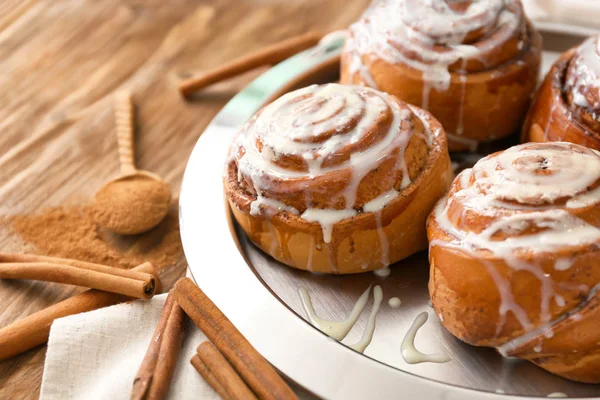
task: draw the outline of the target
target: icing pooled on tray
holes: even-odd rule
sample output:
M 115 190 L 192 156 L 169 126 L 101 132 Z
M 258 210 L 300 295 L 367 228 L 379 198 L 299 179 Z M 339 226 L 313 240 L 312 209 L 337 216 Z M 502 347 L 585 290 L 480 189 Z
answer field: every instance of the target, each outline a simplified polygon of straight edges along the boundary
M 404 360 L 409 364 L 414 364 L 426 362 L 439 363 L 445 363 L 451 361 L 451 357 L 449 355 L 440 353 L 432 354 L 424 354 L 416 348 L 414 343 L 418 330 L 425 324 L 428 319 L 428 312 L 421 312 L 415 319 L 411 327 L 406 334 L 401 346 L 401 353 Z
M 310 295 L 304 286 L 298 290 L 308 319 L 314 326 L 327 335 L 338 341 L 344 339 L 357 322 L 365 307 L 372 287 L 370 285 L 364 293 L 360 296 L 352 310 L 345 320 L 339 321 L 326 320 L 319 317 L 314 309 Z M 351 348 L 361 353 L 363 353 L 372 340 L 376 325 L 376 320 L 383 298 L 383 292 L 380 286 L 376 285 L 373 289 L 373 305 L 367 321 L 367 325 L 360 340 L 356 343 L 349 346 Z

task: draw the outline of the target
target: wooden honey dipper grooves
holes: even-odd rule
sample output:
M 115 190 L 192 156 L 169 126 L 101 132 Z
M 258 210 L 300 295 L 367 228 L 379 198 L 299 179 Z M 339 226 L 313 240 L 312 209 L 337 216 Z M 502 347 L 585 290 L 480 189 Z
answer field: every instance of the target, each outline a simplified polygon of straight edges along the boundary
M 178 303 L 192 320 L 223 355 L 260 399 L 268 400 L 285 399 L 293 399 L 297 400 L 297 396 L 270 364 L 266 361 L 198 286 L 193 283 L 189 278 L 182 278 L 175 285 L 172 292 Z

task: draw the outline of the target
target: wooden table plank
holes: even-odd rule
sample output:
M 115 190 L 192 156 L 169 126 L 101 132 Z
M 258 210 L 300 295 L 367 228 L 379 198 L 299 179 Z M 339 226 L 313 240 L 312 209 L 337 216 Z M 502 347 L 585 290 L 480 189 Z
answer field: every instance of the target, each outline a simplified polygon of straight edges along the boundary
M 131 88 L 138 106 L 138 164 L 165 177 L 178 192 L 187 159 L 202 130 L 224 104 L 259 72 L 253 72 L 209 88 L 192 103 L 182 101 L 176 90 L 177 82 L 195 72 L 217 66 L 228 60 L 276 41 L 313 29 L 330 30 L 344 28 L 360 14 L 369 0 L 349 2 L 342 0 L 293 2 L 282 0 L 261 1 L 219 0 L 202 1 L 182 0 L 73 0 L 39 1 L 6 0 L 0 3 L 0 172 L 0 219 L 11 215 L 36 212 L 50 206 L 88 201 L 102 183 L 117 174 L 118 166 L 113 128 L 112 95 L 116 89 Z M 60 285 L 15 281 L 0 281 L 0 327 L 67 297 L 78 290 Z M 38 397 L 46 348 L 40 348 L 0 363 L 0 398 L 25 399 Z M 0 248 L 4 251 L 22 252 L 31 250 L 10 228 L 6 222 L 0 222 Z M 185 265 L 183 258 L 178 266 L 163 266 L 163 273 L 173 279 Z

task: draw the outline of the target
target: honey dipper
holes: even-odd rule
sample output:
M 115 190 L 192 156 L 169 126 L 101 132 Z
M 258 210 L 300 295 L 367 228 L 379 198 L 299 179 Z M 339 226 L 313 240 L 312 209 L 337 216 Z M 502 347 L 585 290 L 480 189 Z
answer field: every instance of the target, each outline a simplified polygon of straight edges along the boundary
M 157 226 L 164 218 L 168 212 L 171 195 L 169 185 L 159 176 L 153 173 L 137 169 L 134 160 L 134 111 L 130 92 L 121 92 L 116 95 L 115 102 L 115 121 L 120 163 L 120 175 L 116 178 L 103 185 L 94 197 L 94 218 L 99 225 L 113 232 L 124 235 L 133 235 L 143 233 Z

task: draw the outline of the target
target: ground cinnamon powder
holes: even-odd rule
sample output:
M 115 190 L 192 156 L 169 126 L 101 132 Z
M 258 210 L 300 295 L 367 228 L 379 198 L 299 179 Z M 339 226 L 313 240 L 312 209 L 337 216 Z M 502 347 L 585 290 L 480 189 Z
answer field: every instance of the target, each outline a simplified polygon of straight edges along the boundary
M 161 269 L 181 263 L 183 255 L 179 232 L 177 208 L 173 207 L 163 221 L 155 228 L 143 234 L 135 236 L 122 236 L 114 234 L 98 226 L 93 217 L 94 210 L 91 205 L 49 208 L 37 214 L 13 216 L 9 220 L 11 227 L 27 243 L 33 246 L 32 251 L 40 254 L 80 260 L 118 267 L 130 268 L 147 261 Z
M 102 226 L 114 232 L 125 235 L 138 234 L 148 231 L 158 225 L 168 213 L 171 196 L 169 185 L 164 181 L 137 174 L 139 175 L 128 176 L 108 183 L 97 192 L 94 199 L 95 220 Z

